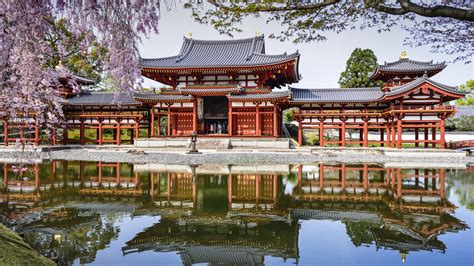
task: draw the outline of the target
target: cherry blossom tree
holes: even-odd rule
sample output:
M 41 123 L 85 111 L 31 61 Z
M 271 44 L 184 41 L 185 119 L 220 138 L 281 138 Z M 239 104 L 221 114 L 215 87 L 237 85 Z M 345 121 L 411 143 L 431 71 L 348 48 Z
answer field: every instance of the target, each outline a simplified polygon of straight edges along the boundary
M 77 86 L 72 78 L 70 71 L 62 67 L 51 67 L 46 63 L 52 58 L 59 58 L 59 62 L 65 60 L 68 55 L 67 37 L 57 38 L 54 50 L 44 35 L 51 30 L 52 25 L 51 21 L 64 20 L 70 33 L 82 37 L 79 46 L 85 53 L 92 44 L 97 42 L 109 51 L 103 66 L 104 74 L 113 78 L 115 87 L 118 93 L 129 93 L 140 87 L 142 80 L 138 66 L 139 60 L 138 45 L 142 38 L 158 32 L 160 4 L 159 0 L 125 0 L 121 1 L 107 0 L 0 0 L 0 109 L 4 109 L 12 119 L 25 122 L 45 129 L 49 133 L 63 124 L 63 116 L 59 91 L 60 80 L 69 80 L 67 85 L 77 90 Z

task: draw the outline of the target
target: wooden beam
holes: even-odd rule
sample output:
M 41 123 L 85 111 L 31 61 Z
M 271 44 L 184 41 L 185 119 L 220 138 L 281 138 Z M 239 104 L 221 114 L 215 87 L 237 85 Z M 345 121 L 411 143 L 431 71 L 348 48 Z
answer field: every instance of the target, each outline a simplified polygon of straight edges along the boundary
M 399 120 L 397 122 L 397 148 L 400 149 L 401 149 L 402 145 L 402 121 L 400 117 Z
M 346 120 L 342 121 L 341 130 L 341 134 L 340 132 L 341 138 L 341 146 L 346 146 L 346 121 L 344 121 Z
M 445 149 L 446 148 L 445 133 L 445 121 L 443 117 L 440 121 L 440 138 L 439 143 L 440 141 L 440 147 L 441 149 Z
M 363 145 L 364 147 L 368 147 L 368 122 L 366 121 L 364 121 L 363 128 Z
M 228 104 L 228 132 L 229 136 L 232 136 L 233 134 L 233 117 L 232 102 L 229 101 Z
M 273 111 L 273 133 L 274 137 L 278 137 L 278 108 L 277 108 L 275 103 L 274 102 Z
M 255 126 L 255 135 L 257 136 L 261 136 L 261 126 L 259 109 L 259 104 L 256 104 L 255 121 L 256 125 Z
M 153 137 L 155 136 L 155 120 L 154 107 L 153 105 L 150 109 L 150 123 L 149 128 L 150 136 Z
M 322 120 L 320 120 L 319 125 L 319 137 L 320 147 L 324 147 L 324 121 Z
M 298 142 L 299 146 L 302 146 L 303 138 L 302 126 L 302 122 L 301 118 L 298 118 Z

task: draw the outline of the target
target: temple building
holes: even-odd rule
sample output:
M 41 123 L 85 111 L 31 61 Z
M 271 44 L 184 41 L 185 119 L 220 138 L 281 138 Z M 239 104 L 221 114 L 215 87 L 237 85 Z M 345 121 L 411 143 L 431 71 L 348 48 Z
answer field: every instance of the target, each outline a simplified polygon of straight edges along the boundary
M 83 89 L 79 94 L 65 88 L 60 89 L 64 97 L 63 108 L 66 119 L 66 127 L 51 143 L 78 144 L 137 144 L 137 139 L 151 140 L 187 138 L 194 132 L 203 137 L 226 139 L 248 138 L 281 140 L 291 137 L 283 122 L 283 111 L 290 110 L 292 119 L 298 127 L 297 142 L 299 146 L 304 144 L 304 130 L 318 131 L 319 146 L 380 146 L 400 148 L 404 145 L 419 147 L 446 148 L 445 121 L 457 111 L 449 102 L 464 97 L 465 93 L 430 79 L 446 67 L 445 63 L 422 62 L 409 59 L 404 52 L 398 61 L 379 65 L 369 77 L 373 80 L 382 80 L 382 86 L 370 88 L 299 88 L 292 86 L 301 79 L 298 66 L 300 53 L 266 54 L 264 35 L 251 38 L 226 40 L 198 40 L 185 37 L 177 55 L 161 58 L 140 59 L 141 75 L 168 86 L 157 91 L 147 90 L 128 95 L 118 95 L 112 92 L 91 92 Z M 43 141 L 41 129 L 27 130 L 26 125 L 13 120 L 6 111 L 0 113 L 3 131 L 0 137 L 5 145 L 12 143 L 18 138 L 30 141 L 37 145 Z M 78 76 L 77 82 L 89 86 L 93 81 Z M 404 139 L 402 134 L 407 131 L 414 131 L 414 139 Z M 378 133 L 379 139 L 369 139 L 369 131 Z M 354 132 L 358 135 L 357 139 L 350 138 Z

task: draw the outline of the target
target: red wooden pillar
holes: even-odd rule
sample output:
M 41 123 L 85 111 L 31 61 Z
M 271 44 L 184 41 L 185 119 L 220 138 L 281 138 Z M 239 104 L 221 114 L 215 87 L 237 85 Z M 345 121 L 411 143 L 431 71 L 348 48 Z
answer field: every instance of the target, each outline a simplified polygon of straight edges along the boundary
M 6 119 L 4 122 L 4 142 L 5 146 L 8 146 L 8 123 Z
M 320 147 L 324 147 L 324 121 L 322 120 L 320 120 L 319 125 L 319 135 Z
M 167 112 L 168 112 L 167 115 L 167 136 L 170 136 L 171 134 L 171 109 L 170 105 L 168 105 Z
M 418 143 L 419 139 L 419 129 L 417 128 L 413 129 L 415 130 L 415 147 L 419 147 L 419 141 Z
M 431 131 L 432 135 L 432 148 L 436 148 L 436 137 L 437 127 L 437 123 L 433 123 L 432 132 Z
M 232 103 L 230 100 L 228 103 L 228 135 L 231 136 L 233 135 L 233 120 L 232 107 Z
M 402 146 L 402 121 L 400 117 L 399 120 L 397 122 L 397 147 L 399 150 Z
M 342 120 L 341 131 L 340 135 L 341 137 L 341 146 L 346 146 L 346 120 L 344 120 L 346 119 Z
M 424 147 L 427 148 L 429 144 L 427 141 L 428 139 L 429 141 L 429 132 L 428 134 L 429 129 L 430 128 L 426 127 L 424 129 L 424 138 L 425 142 L 424 143 Z
M 443 117 L 440 121 L 440 139 L 439 141 L 441 150 L 446 148 L 445 133 L 445 121 Z
M 363 145 L 364 147 L 368 147 L 368 122 L 366 121 L 364 121 L 363 128 Z
M 155 136 L 155 118 L 154 107 L 153 105 L 150 109 L 150 121 L 151 119 L 149 127 L 150 136 L 153 137 Z
M 363 146 L 363 137 L 364 135 L 363 128 L 359 128 L 359 146 Z M 360 125 L 357 126 L 360 127 Z
M 97 136 L 98 140 L 98 144 L 101 145 L 102 145 L 102 121 L 103 120 L 99 119 L 99 124 Z
M 117 121 L 118 123 L 117 122 L 117 127 L 116 131 L 117 129 L 116 137 L 117 145 L 121 145 L 121 121 L 119 118 Z M 152 128 L 152 134 L 153 132 L 153 126 Z
M 261 128 L 260 115 L 259 104 L 256 104 L 256 108 L 255 123 L 256 123 L 255 128 L 255 135 L 257 136 L 261 136 Z
M 277 103 L 273 103 L 273 133 L 274 137 L 278 137 L 278 110 L 276 104 Z
M 139 137 L 139 130 L 140 124 L 140 120 L 139 118 L 135 120 L 135 126 L 134 124 L 135 134 L 135 138 L 138 139 Z
M 302 120 L 300 116 L 298 119 L 298 142 L 299 146 L 302 146 L 303 139 L 302 126 Z
M 387 136 L 386 145 L 387 147 L 391 147 L 391 133 L 390 128 L 388 124 L 386 124 L 386 132 Z
M 193 102 L 193 132 L 196 132 L 197 133 L 197 104 L 197 99 L 195 98 Z
M 396 139 L 396 135 L 394 123 L 393 122 L 391 127 L 392 137 L 392 146 L 393 148 L 396 147 L 397 140 Z
M 39 141 L 40 133 L 39 128 L 36 124 L 35 129 L 35 137 L 34 142 L 37 147 L 39 145 Z

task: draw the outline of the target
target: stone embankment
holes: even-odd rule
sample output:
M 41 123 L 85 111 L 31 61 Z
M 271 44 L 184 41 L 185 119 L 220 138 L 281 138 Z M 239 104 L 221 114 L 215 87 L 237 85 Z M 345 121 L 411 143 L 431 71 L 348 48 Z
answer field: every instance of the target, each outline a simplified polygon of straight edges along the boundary
M 173 149 L 139 148 L 131 146 L 123 146 L 119 147 L 72 147 L 68 149 L 44 149 L 37 154 L 40 160 L 75 160 L 136 163 L 190 164 L 204 164 L 209 163 L 220 164 L 251 164 L 256 163 L 275 164 L 288 163 L 286 164 L 306 163 L 329 162 L 362 163 L 387 163 L 392 162 L 416 165 L 420 163 L 455 164 L 459 165 L 474 164 L 474 157 L 462 153 L 449 150 L 421 149 L 411 149 L 399 150 L 395 149 L 357 148 L 336 148 L 330 149 L 326 148 L 274 149 L 262 149 L 200 150 L 203 154 L 191 155 L 186 154 L 187 149 Z M 2 152 L 0 156 L 1 161 L 10 161 L 16 152 L 11 150 Z

